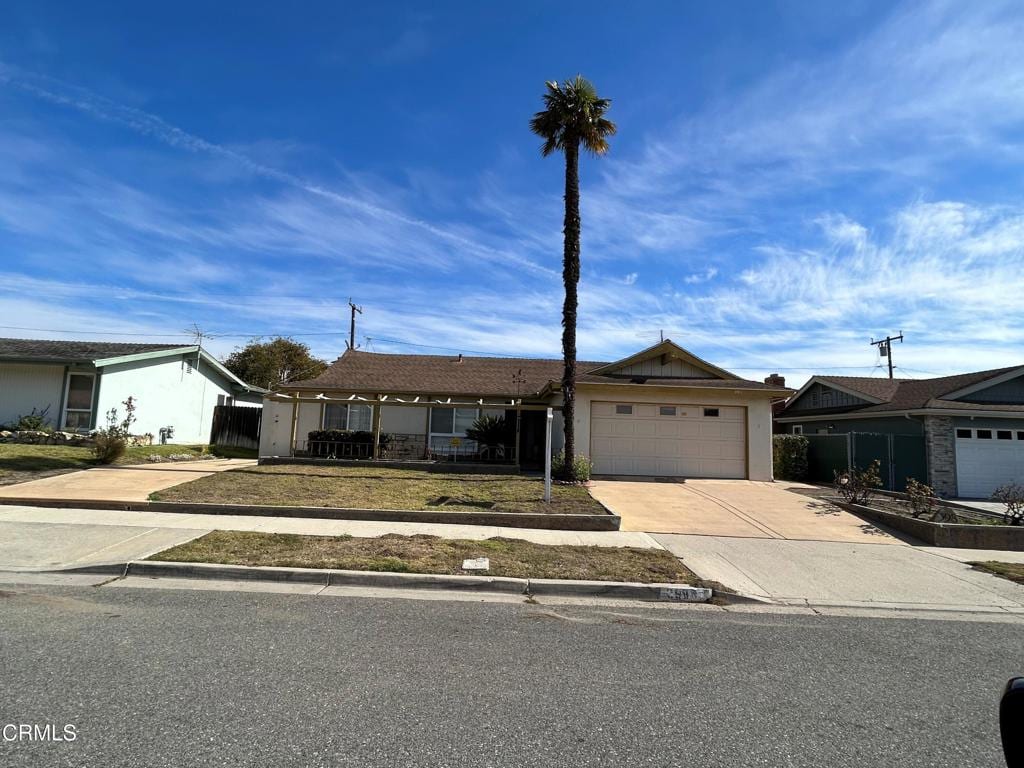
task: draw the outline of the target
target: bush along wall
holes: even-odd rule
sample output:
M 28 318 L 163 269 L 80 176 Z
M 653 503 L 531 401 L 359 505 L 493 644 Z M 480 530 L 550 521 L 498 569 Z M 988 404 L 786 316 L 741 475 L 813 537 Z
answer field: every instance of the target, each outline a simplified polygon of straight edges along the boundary
M 808 471 L 808 453 L 809 441 L 803 435 L 774 435 L 773 440 L 773 457 L 774 475 L 776 479 L 798 481 L 806 478 Z

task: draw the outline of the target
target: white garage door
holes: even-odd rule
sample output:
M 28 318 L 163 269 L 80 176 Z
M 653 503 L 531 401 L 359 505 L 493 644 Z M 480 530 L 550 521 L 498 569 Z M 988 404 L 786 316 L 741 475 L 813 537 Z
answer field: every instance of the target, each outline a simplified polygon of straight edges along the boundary
M 958 495 L 969 498 L 989 498 L 994 490 L 1000 486 L 1011 482 L 1024 483 L 1024 429 L 997 429 L 957 428 L 956 433 L 956 455 Z
M 601 402 L 593 402 L 591 408 L 591 454 L 595 474 L 736 478 L 746 478 L 746 445 L 745 430 L 746 414 L 745 407 Z

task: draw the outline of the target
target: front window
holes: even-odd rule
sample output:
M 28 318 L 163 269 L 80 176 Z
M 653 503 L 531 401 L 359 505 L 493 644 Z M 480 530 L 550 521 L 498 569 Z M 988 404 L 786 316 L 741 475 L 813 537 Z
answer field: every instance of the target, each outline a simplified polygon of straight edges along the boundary
M 330 430 L 372 431 L 372 406 L 363 404 L 327 404 L 324 410 L 323 429 Z
M 465 440 L 466 433 L 479 416 L 481 410 L 473 408 L 439 408 L 431 408 L 430 425 L 430 448 L 435 451 L 455 453 L 461 454 L 475 450 L 475 442 Z
M 65 409 L 62 428 L 73 431 L 82 431 L 90 429 L 92 424 L 92 408 L 95 377 L 92 373 L 72 373 L 68 375 L 65 403 Z

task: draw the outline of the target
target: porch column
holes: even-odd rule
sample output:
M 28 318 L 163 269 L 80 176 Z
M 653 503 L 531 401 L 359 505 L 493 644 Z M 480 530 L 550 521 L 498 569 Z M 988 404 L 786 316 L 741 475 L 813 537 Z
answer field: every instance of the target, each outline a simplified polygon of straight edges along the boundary
M 373 459 L 380 459 L 380 444 L 381 414 L 382 405 L 379 401 L 381 396 L 377 395 L 378 402 L 373 407 L 373 432 L 374 436 L 373 451 Z

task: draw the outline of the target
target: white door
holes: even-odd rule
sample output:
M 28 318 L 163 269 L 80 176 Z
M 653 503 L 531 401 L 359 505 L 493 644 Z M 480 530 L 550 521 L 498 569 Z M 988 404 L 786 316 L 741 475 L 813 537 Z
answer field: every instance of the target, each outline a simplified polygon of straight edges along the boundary
M 664 476 L 719 478 L 743 478 L 747 477 L 746 458 L 746 408 L 738 406 L 676 405 L 621 402 L 593 402 L 591 408 L 591 456 L 594 474 Z
M 995 429 L 957 428 L 955 438 L 958 495 L 967 498 L 989 498 L 998 487 L 1011 482 L 1024 483 L 1024 429 Z

